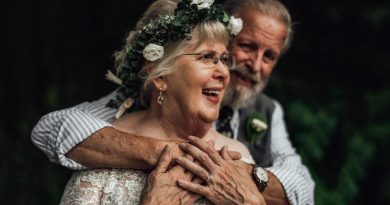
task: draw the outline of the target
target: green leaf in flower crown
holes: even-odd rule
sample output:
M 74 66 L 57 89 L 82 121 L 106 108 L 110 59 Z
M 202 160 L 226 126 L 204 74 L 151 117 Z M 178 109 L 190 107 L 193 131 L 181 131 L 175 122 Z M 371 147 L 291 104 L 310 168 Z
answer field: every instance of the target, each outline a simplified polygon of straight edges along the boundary
M 182 16 L 181 19 L 181 21 L 185 22 L 189 20 L 189 17 L 187 16 Z
M 172 24 L 177 27 L 180 27 L 182 24 L 180 19 L 176 19 L 174 20 L 173 20 Z
M 182 10 L 180 10 L 176 12 L 176 18 L 179 17 L 179 18 L 184 15 L 184 11 Z
M 222 21 L 226 23 L 228 23 L 230 19 L 230 17 L 225 13 L 224 12 L 223 20 Z
M 253 112 L 246 120 L 245 135 L 251 143 L 253 145 L 258 141 L 260 141 L 264 136 L 266 132 L 267 127 L 266 122 L 266 117 L 261 113 L 257 112 Z

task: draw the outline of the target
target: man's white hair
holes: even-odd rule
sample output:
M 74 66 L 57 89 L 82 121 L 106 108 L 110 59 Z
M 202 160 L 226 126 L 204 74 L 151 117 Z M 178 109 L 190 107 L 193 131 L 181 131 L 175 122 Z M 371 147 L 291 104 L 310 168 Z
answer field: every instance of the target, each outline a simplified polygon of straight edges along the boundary
M 291 16 L 287 8 L 278 0 L 226 0 L 223 5 L 226 11 L 238 17 L 240 12 L 244 12 L 248 10 L 254 10 L 262 14 L 275 18 L 286 26 L 287 30 L 287 35 L 284 44 L 282 52 L 283 55 L 287 51 L 290 46 L 292 42 L 293 36 L 293 32 Z

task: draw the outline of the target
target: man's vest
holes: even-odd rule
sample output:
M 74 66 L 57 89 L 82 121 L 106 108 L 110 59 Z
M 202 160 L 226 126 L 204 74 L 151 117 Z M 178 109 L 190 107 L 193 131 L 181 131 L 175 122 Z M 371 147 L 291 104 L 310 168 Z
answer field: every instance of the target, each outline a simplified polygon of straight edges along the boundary
M 256 99 L 255 103 L 251 106 L 243 109 L 239 109 L 240 123 L 238 133 L 238 140 L 242 142 L 247 146 L 255 161 L 257 165 L 264 167 L 268 167 L 272 165 L 271 158 L 270 148 L 272 129 L 272 115 L 275 109 L 275 105 L 271 98 L 270 98 L 264 94 L 259 94 Z M 262 138 L 253 144 L 251 143 L 249 138 L 245 136 L 245 131 L 247 122 L 249 117 L 253 112 L 258 112 L 265 116 L 265 123 L 267 124 L 268 128 Z

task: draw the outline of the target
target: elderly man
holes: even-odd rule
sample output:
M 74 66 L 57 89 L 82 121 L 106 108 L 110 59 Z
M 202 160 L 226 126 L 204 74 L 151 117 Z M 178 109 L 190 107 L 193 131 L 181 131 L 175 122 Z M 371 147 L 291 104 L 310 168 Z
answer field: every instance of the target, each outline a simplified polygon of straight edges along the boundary
M 201 189 L 205 187 L 195 183 L 180 181 L 179 185 L 184 189 L 221 200 L 211 200 L 225 203 L 230 200 L 240 203 L 244 203 L 252 200 L 254 196 L 263 196 L 268 204 L 313 204 L 313 198 L 314 184 L 308 171 L 290 143 L 283 118 L 283 112 L 278 102 L 261 93 L 266 84 L 273 69 L 277 63 L 280 56 L 287 50 L 291 40 L 292 33 L 290 16 L 287 10 L 278 0 L 226 0 L 224 7 L 236 17 L 242 18 L 244 25 L 243 29 L 231 43 L 230 49 L 236 59 L 237 67 L 232 70 L 230 87 L 223 102 L 231 107 L 227 112 L 221 113 L 221 117 L 226 117 L 231 120 L 222 119 L 216 123 L 216 128 L 245 143 L 248 147 L 258 166 L 254 167 L 245 167 L 244 163 L 236 163 L 230 159 L 225 163 L 233 169 L 225 168 L 225 176 L 217 173 L 209 175 L 208 179 L 216 181 L 229 178 L 242 180 L 246 177 L 258 186 L 259 190 L 250 190 L 252 195 L 242 186 L 235 188 L 243 190 L 229 190 Z M 54 112 L 42 117 L 32 132 L 32 141 L 47 154 L 50 160 L 72 169 L 98 168 L 102 167 L 148 169 L 155 167 L 163 149 L 168 144 L 173 144 L 179 153 L 177 142 L 159 141 L 152 139 L 121 132 L 113 128 L 109 122 L 113 121 L 116 110 L 106 107 L 108 100 L 112 98 L 112 94 L 97 101 L 83 103 L 72 108 Z M 260 113 L 268 128 L 260 138 L 252 139 L 246 128 L 247 121 L 255 113 Z M 213 157 L 219 153 L 207 148 L 207 144 L 194 140 L 191 144 L 180 144 L 180 148 L 195 156 L 208 156 Z M 178 163 L 197 174 L 202 174 L 200 170 L 209 170 L 213 164 L 201 163 L 196 164 L 184 158 L 178 159 Z M 234 167 L 240 167 L 253 173 L 253 182 L 249 175 L 239 175 Z

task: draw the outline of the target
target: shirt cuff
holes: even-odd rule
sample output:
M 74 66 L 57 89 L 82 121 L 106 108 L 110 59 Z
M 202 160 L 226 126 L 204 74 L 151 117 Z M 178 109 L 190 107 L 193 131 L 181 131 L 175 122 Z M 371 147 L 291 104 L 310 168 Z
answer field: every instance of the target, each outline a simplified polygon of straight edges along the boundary
M 276 176 L 282 185 L 285 191 L 287 197 L 289 201 L 290 205 L 295 205 L 302 204 L 309 205 L 314 204 L 314 183 L 312 180 L 306 167 L 303 167 L 299 170 L 295 170 L 287 169 L 283 167 L 270 167 L 265 169 L 269 171 Z
M 58 161 L 61 165 L 71 169 L 79 170 L 88 168 L 67 157 L 66 158 L 65 154 L 78 144 L 85 140 L 91 135 L 97 131 L 105 127 L 112 127 L 112 125 L 106 121 L 97 119 L 96 117 L 86 112 L 79 111 L 71 114 L 64 119 L 61 126 L 59 126 L 58 135 L 57 141 L 55 142 L 53 150 L 56 150 Z

